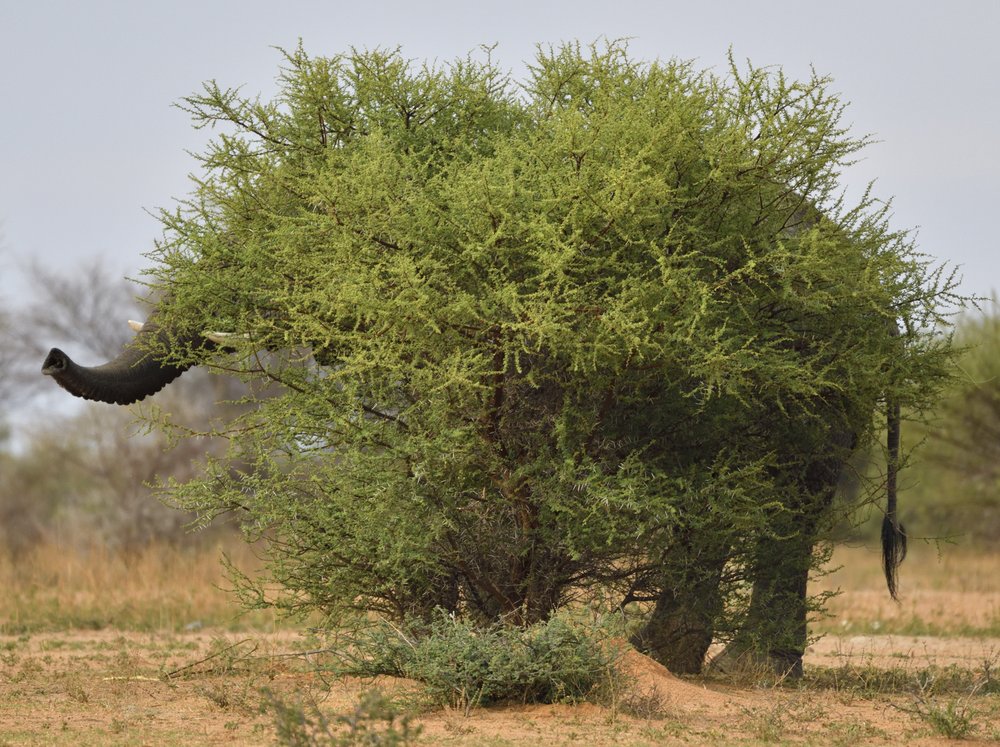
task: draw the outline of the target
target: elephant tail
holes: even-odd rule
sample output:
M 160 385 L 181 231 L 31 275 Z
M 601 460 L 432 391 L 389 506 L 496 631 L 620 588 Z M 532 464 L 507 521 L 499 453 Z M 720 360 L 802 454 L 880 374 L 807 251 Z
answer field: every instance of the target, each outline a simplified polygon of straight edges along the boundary
M 889 592 L 893 599 L 898 599 L 897 592 L 898 567 L 905 558 L 907 551 L 907 537 L 903 525 L 899 522 L 897 514 L 897 476 L 899 463 L 900 441 L 900 405 L 895 399 L 889 398 L 887 410 L 887 509 L 882 525 L 881 537 L 884 571 Z

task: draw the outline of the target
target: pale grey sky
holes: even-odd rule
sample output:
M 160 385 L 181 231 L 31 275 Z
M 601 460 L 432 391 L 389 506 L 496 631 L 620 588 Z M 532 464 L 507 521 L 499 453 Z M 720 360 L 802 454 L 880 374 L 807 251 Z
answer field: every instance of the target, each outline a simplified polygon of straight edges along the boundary
M 352 47 L 400 46 L 408 58 L 449 60 L 496 42 L 494 57 L 519 76 L 536 43 L 628 37 L 635 58 L 679 57 L 722 70 L 728 48 L 757 65 L 782 65 L 790 75 L 807 76 L 810 66 L 835 78 L 835 87 L 851 105 L 846 115 L 856 134 L 873 133 L 881 140 L 849 175 L 854 187 L 878 177 L 876 194 L 895 197 L 895 227 L 920 227 L 919 244 L 929 254 L 962 266 L 966 291 L 985 294 L 1000 286 L 1000 253 L 994 224 L 1000 168 L 1000 3 L 994 0 L 789 2 L 673 1 L 507 0 L 486 5 L 467 0 L 423 1 L 172 0 L 167 2 L 100 0 L 0 0 L 0 306 L 20 299 L 17 265 L 29 256 L 65 268 L 101 257 L 125 275 L 140 269 L 160 228 L 145 211 L 165 206 L 188 191 L 186 175 L 196 167 L 186 150 L 200 150 L 208 135 L 191 129 L 186 115 L 171 105 L 209 79 L 269 96 L 280 60 L 273 46 L 292 48 L 300 37 L 310 55 L 334 54 Z

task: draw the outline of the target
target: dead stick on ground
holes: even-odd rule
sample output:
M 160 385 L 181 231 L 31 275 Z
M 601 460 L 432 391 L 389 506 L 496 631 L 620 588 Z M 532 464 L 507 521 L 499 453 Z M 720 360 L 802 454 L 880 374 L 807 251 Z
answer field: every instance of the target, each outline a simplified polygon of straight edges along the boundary
M 164 675 L 166 679 L 170 679 L 181 673 L 212 660 L 241 645 L 253 641 L 248 638 L 236 642 L 199 660 L 169 672 Z M 257 650 L 258 646 L 255 642 L 252 650 L 246 655 L 248 656 Z

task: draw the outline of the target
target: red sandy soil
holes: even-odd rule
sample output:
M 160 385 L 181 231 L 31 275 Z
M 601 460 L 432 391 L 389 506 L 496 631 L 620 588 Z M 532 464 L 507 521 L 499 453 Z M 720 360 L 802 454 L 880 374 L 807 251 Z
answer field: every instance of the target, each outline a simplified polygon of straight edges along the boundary
M 207 632 L 175 635 L 101 632 L 71 632 L 0 638 L 0 745 L 44 744 L 89 745 L 274 745 L 273 717 L 260 713 L 261 690 L 266 687 L 284 699 L 314 701 L 327 715 L 350 712 L 363 692 L 376 688 L 399 700 L 412 702 L 414 683 L 396 679 L 323 681 L 303 670 L 301 657 L 285 657 L 295 649 L 295 634 L 256 635 L 220 655 L 220 640 Z M 481 745 L 604 745 L 719 744 L 772 742 L 818 744 L 948 744 L 917 714 L 915 696 L 902 692 L 859 692 L 855 689 L 776 687 L 676 677 L 659 664 L 629 649 L 620 656 L 621 681 L 604 698 L 605 704 L 515 706 L 472 709 L 469 715 L 454 709 L 419 709 L 412 718 L 422 729 L 418 744 Z M 921 668 L 954 665 L 976 672 L 991 666 L 994 680 L 1000 667 L 1000 639 L 887 636 L 828 636 L 809 650 L 805 667 Z M 995 696 L 950 696 L 957 708 L 970 708 L 976 725 L 972 738 L 981 744 L 999 744 L 1000 707 Z M 233 644 L 246 637 L 226 635 Z

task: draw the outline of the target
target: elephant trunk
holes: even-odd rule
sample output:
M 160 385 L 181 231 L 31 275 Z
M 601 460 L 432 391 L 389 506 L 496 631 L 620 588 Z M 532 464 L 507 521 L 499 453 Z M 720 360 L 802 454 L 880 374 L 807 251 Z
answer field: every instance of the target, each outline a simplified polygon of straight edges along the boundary
M 49 352 L 42 366 L 42 373 L 53 378 L 57 384 L 75 396 L 90 400 L 121 405 L 131 404 L 157 392 L 188 369 L 193 364 L 168 364 L 156 359 L 146 348 L 142 341 L 152 336 L 165 336 L 161 329 L 153 322 L 148 321 L 134 339 L 125 345 L 118 356 L 105 364 L 93 367 L 80 366 L 60 349 L 54 348 Z M 206 346 L 213 344 L 206 340 L 186 340 Z

